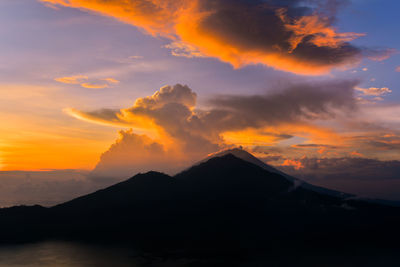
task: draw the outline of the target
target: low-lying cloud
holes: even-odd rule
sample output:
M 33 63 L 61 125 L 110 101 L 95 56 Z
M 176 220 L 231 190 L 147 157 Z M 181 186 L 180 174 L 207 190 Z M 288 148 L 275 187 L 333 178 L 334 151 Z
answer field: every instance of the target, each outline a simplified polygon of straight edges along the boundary
M 7 207 L 17 205 L 38 205 L 50 206 L 58 204 L 97 190 L 104 185 L 95 182 L 88 179 L 88 171 L 72 170 L 50 170 L 48 171 L 0 171 L 0 178 L 1 182 L 0 189 L 0 207 Z
M 386 87 L 380 87 L 382 88 L 376 87 L 363 88 L 361 87 L 355 87 L 355 90 L 362 92 L 363 95 L 370 96 L 380 96 L 385 95 L 392 92 L 393 91 Z
M 400 200 L 399 194 L 400 188 L 400 161 L 395 160 L 389 161 L 358 157 L 315 158 L 304 157 L 291 160 L 297 163 L 291 165 L 287 164 L 276 166 L 283 171 L 308 182 L 318 185 L 339 190 L 350 193 L 356 194 L 364 197 Z

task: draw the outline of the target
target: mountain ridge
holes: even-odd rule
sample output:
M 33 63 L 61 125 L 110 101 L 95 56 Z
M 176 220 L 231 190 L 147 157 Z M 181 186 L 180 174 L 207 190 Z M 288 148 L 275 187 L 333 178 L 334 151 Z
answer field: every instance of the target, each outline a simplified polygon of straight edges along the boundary
M 320 244 L 325 246 L 338 245 L 346 242 L 372 246 L 384 241 L 392 244 L 400 234 L 396 227 L 400 221 L 400 209 L 367 202 L 319 193 L 300 186 L 293 188 L 293 183 L 280 174 L 270 172 L 259 166 L 228 153 L 219 157 L 213 157 L 172 177 L 158 172 L 150 172 L 138 174 L 123 182 L 50 208 L 14 208 L 0 210 L 0 243 L 6 243 L 17 240 L 22 242 L 41 239 L 60 239 L 131 242 L 137 246 L 151 250 L 173 249 L 178 250 L 242 251 L 264 249 L 271 246 L 304 245 Z
M 313 185 L 306 182 L 302 180 L 287 174 L 265 163 L 245 150 L 241 148 L 235 148 L 220 151 L 219 152 L 213 153 L 201 161 L 199 162 L 203 162 L 213 157 L 218 157 L 223 156 L 227 154 L 231 154 L 246 161 L 250 162 L 268 171 L 279 174 L 283 176 L 290 181 L 294 183 L 293 187 L 301 186 L 307 189 L 315 191 L 321 193 L 339 197 L 345 197 L 349 198 L 351 197 L 355 197 L 355 195 L 342 192 Z

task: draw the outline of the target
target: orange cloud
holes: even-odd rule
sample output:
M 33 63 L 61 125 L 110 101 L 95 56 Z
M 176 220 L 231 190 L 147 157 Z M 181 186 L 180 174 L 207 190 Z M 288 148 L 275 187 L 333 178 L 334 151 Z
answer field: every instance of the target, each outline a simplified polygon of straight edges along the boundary
M 76 76 L 63 77 L 55 78 L 54 80 L 61 83 L 70 84 L 80 84 L 88 80 L 88 77 L 84 75 L 74 75 Z
M 98 84 L 86 83 L 82 83 L 81 86 L 85 88 L 92 89 L 100 89 L 107 88 L 110 86 L 107 84 Z
M 147 155 L 148 151 L 158 151 L 154 157 L 155 162 L 160 166 L 173 168 L 183 162 L 190 163 L 200 159 L 206 155 L 223 148 L 240 145 L 250 149 L 258 147 L 258 153 L 264 151 L 266 156 L 281 156 L 278 161 L 286 166 L 292 166 L 297 169 L 302 168 L 301 161 L 293 159 L 306 153 L 320 158 L 370 155 L 370 151 L 384 150 L 394 154 L 398 151 L 400 143 L 396 133 L 377 136 L 366 136 L 361 133 L 355 133 L 351 127 L 352 133 L 340 134 L 332 127 L 328 127 L 325 121 L 336 117 L 338 111 L 354 112 L 353 105 L 354 82 L 336 82 L 332 83 L 298 85 L 280 90 L 271 94 L 247 96 L 240 95 L 215 97 L 208 102 L 208 109 L 200 109 L 196 107 L 197 94 L 185 85 L 164 86 L 151 95 L 136 99 L 131 107 L 120 109 L 102 109 L 89 112 L 85 112 L 74 109 L 65 109 L 66 113 L 78 119 L 107 126 L 134 128 L 133 130 L 123 131 L 115 146 L 110 147 L 109 154 L 121 159 L 105 158 L 99 166 L 104 165 L 116 170 L 121 167 L 120 163 L 126 165 L 126 170 L 132 170 L 135 160 L 140 154 Z M 108 167 L 97 168 L 104 174 Z M 146 161 L 151 162 L 152 156 L 145 156 Z M 156 159 L 160 155 L 167 159 Z
M 102 125 L 133 128 L 133 131 L 124 131 L 123 141 L 118 141 L 118 146 L 126 152 L 132 151 L 132 159 L 136 158 L 135 146 L 149 148 L 148 144 L 153 142 L 162 146 L 165 157 L 169 158 L 171 166 L 179 165 L 179 161 L 188 163 L 200 159 L 206 155 L 223 148 L 240 145 L 249 148 L 257 146 L 270 147 L 278 146 L 296 136 L 315 143 L 339 145 L 343 141 L 341 137 L 329 128 L 312 125 L 313 120 L 330 118 L 337 108 L 344 110 L 352 109 L 352 94 L 354 84 L 340 82 L 332 84 L 323 84 L 322 88 L 318 85 L 298 85 L 281 90 L 277 93 L 267 95 L 245 96 L 224 96 L 220 98 L 215 98 L 209 102 L 209 109 L 204 110 L 196 108 L 197 94 L 185 85 L 164 86 L 151 95 L 136 99 L 131 107 L 116 110 L 110 109 L 102 109 L 89 112 L 85 112 L 70 108 L 63 110 L 68 114 L 78 119 Z M 145 142 L 144 137 L 137 137 L 137 133 L 144 134 L 150 137 Z M 140 144 L 133 142 L 133 146 L 129 140 L 142 140 Z M 126 170 L 130 169 L 129 164 L 125 161 L 127 165 Z M 164 166 L 164 161 L 159 160 L 160 164 Z M 115 163 L 106 166 L 116 165 Z M 144 142 L 145 146 L 140 145 Z
M 61 83 L 68 84 L 79 84 L 81 87 L 91 89 L 100 89 L 107 88 L 111 87 L 111 86 L 119 83 L 119 81 L 113 78 L 94 79 L 93 81 L 90 81 L 88 76 L 82 75 L 74 75 L 76 76 L 71 76 L 55 78 L 54 80 Z
M 322 18 L 317 15 L 304 16 L 297 19 L 290 19 L 285 12 L 285 9 L 278 10 L 278 14 L 281 19 L 284 23 L 284 27 L 290 31 L 294 34 L 289 38 L 290 48 L 290 52 L 296 49 L 301 43 L 305 41 L 315 45 L 319 47 L 328 47 L 337 48 L 341 46 L 346 42 L 348 42 L 365 35 L 366 34 L 355 33 L 351 32 L 347 33 L 338 33 L 334 28 L 329 25 L 330 23 L 328 18 Z
M 113 78 L 104 78 L 106 79 L 101 79 L 111 84 L 117 84 L 121 82 Z
M 63 112 L 77 119 L 102 125 L 120 127 L 128 127 L 126 128 L 132 127 L 132 125 L 127 123 L 122 122 L 116 118 L 113 118 L 115 119 L 109 117 L 105 118 L 99 116 L 93 115 L 89 113 L 85 113 L 73 108 L 67 108 L 63 109 Z M 113 115 L 114 117 L 114 112 Z
M 356 151 L 353 151 L 349 154 L 352 156 L 360 157 L 364 157 L 364 155 Z
M 160 135 L 164 135 L 163 130 L 150 119 L 144 116 L 126 117 L 117 111 L 104 109 L 98 111 L 92 112 L 83 112 L 73 108 L 64 108 L 63 111 L 66 114 L 77 119 L 88 122 L 96 124 L 105 126 L 109 126 L 119 128 L 129 128 L 135 130 L 135 132 L 141 134 L 145 134 L 151 137 L 160 137 Z
M 262 64 L 276 69 L 304 75 L 319 75 L 327 73 L 334 67 L 343 67 L 358 61 L 361 54 L 358 48 L 352 46 L 347 42 L 364 35 L 356 33 L 340 33 L 330 25 L 330 20 L 318 13 L 311 15 L 305 13 L 306 8 L 300 7 L 298 1 L 287 2 L 285 7 L 278 8 L 264 3 L 254 4 L 244 1 L 233 0 L 228 4 L 221 0 L 214 1 L 186 0 L 134 0 L 130 1 L 118 0 L 103 1 L 99 0 L 39 0 L 47 4 L 70 7 L 98 13 L 105 16 L 113 17 L 125 23 L 133 25 L 154 36 L 161 36 L 169 38 L 173 43 L 166 46 L 171 49 L 173 55 L 189 57 L 214 57 L 231 64 L 236 68 L 251 64 Z M 295 17 L 289 17 L 293 13 L 300 14 Z
M 297 170 L 304 168 L 303 164 L 300 161 L 287 159 L 279 166 L 291 166 L 295 168 Z
M 288 139 L 293 136 L 287 134 L 283 131 L 281 132 L 277 129 L 253 129 L 249 128 L 249 129 L 234 131 L 229 131 L 221 133 L 222 139 L 229 145 L 234 145 L 239 146 L 237 145 L 248 146 L 267 146 L 275 144 L 282 140 Z

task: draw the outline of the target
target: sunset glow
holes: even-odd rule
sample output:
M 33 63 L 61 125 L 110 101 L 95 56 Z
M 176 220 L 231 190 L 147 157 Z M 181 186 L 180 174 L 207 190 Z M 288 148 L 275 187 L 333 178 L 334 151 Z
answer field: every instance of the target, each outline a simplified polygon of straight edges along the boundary
M 28 0 L 18 1 L 6 0 L 1 3 L 0 84 L 0 167 L 1 171 L 82 170 L 111 175 L 118 168 L 136 172 L 152 168 L 171 173 L 197 162 L 210 153 L 239 146 L 255 154 L 271 165 L 306 171 L 311 161 L 337 159 L 373 159 L 386 164 L 400 160 L 400 131 L 399 54 L 400 40 L 392 33 L 397 31 L 395 17 L 392 13 L 399 4 L 391 1 L 393 8 L 382 7 L 377 1 L 350 1 L 346 5 L 339 1 L 327 1 L 326 5 L 315 1 L 233 1 L 228 5 L 226 1 L 158 0 Z

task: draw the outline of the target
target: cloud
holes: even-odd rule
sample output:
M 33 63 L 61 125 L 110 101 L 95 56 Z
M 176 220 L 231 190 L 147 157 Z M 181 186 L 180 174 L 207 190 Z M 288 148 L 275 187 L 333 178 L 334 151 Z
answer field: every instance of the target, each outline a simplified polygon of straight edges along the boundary
M 135 134 L 132 130 L 119 131 L 119 137 L 114 144 L 111 145 L 107 151 L 102 154 L 98 163 L 90 175 L 94 181 L 104 180 L 102 181 L 108 183 L 116 178 L 122 180 L 141 172 L 146 172 L 150 170 L 159 171 L 172 174 L 185 167 L 190 158 L 185 158 L 175 150 L 144 135 Z
M 118 116 L 118 110 L 112 109 L 102 109 L 90 112 L 82 112 L 76 109 L 72 108 L 65 108 L 64 107 L 63 112 L 77 119 L 94 123 L 102 125 L 119 127 L 132 127 L 132 125 L 128 123 L 121 121 Z
M 337 48 L 341 47 L 343 43 L 351 41 L 357 38 L 365 35 L 366 34 L 352 33 L 338 33 L 331 27 L 329 27 L 330 22 L 328 18 L 321 19 L 321 17 L 315 14 L 306 16 L 299 17 L 298 19 L 293 19 L 287 16 L 285 8 L 278 10 L 278 14 L 280 18 L 284 23 L 284 28 L 294 34 L 289 38 L 290 52 L 292 52 L 302 43 L 307 42 L 314 45 L 318 47 L 328 47 Z
M 296 165 L 276 166 L 283 171 L 308 182 L 321 186 L 359 195 L 364 197 L 377 198 L 400 200 L 398 193 L 400 189 L 400 161 L 395 160 L 387 161 L 361 157 L 346 157 L 324 158 L 317 158 L 303 157 L 291 160 L 300 162 L 302 168 L 295 169 Z
M 354 89 L 357 91 L 361 92 L 362 94 L 356 98 L 359 103 L 362 104 L 377 104 L 376 100 L 377 101 L 382 101 L 384 100 L 383 96 L 392 92 L 393 91 L 386 87 L 374 87 L 364 88 L 356 86 Z M 374 98 L 367 99 L 361 96 L 365 96 L 372 97 Z
M 119 81 L 113 78 L 109 78 L 95 79 L 90 80 L 88 76 L 82 75 L 77 75 L 73 76 L 69 76 L 56 78 L 54 80 L 61 83 L 68 84 L 75 84 L 79 85 L 84 88 L 93 89 L 99 89 L 108 88 L 119 83 Z
M 337 148 L 337 146 L 322 144 L 295 144 L 297 145 L 293 145 L 293 147 L 302 148 L 319 148 L 317 149 L 324 148 L 328 148 L 333 149 Z
M 357 157 L 364 157 L 364 155 L 363 154 L 356 151 L 352 151 L 350 154 L 350 156 Z
M 88 77 L 83 75 L 74 75 L 76 76 L 63 77 L 55 78 L 54 80 L 61 83 L 70 84 L 80 84 L 88 80 Z
M 7 207 L 17 205 L 37 205 L 52 206 L 92 192 L 99 189 L 102 185 L 91 181 L 87 176 L 89 171 L 73 170 L 50 170 L 46 171 L 0 171 L 1 186 L 0 187 L 0 207 Z
M 324 144 L 311 144 L 308 143 L 304 144 L 296 144 L 291 146 L 295 148 L 305 149 L 309 149 L 316 150 L 319 154 L 323 155 L 324 154 L 328 154 L 333 153 L 330 151 L 334 151 L 342 148 L 341 146 Z
M 349 66 L 360 60 L 365 53 L 363 49 L 353 46 L 348 42 L 365 34 L 357 33 L 340 33 L 333 25 L 336 13 L 342 1 L 329 0 L 319 1 L 309 1 L 295 0 L 291 1 L 279 0 L 176 0 L 134 0 L 130 1 L 118 0 L 94 0 L 90 1 L 82 0 L 40 0 L 44 3 L 80 9 L 115 18 L 123 22 L 137 27 L 154 36 L 162 36 L 171 40 L 169 47 L 174 55 L 189 57 L 207 56 L 217 58 L 238 68 L 250 64 L 262 64 L 280 70 L 306 75 L 318 75 L 328 73 L 332 68 Z M 382 57 L 382 51 L 368 52 L 369 57 Z
M 375 151 L 379 151 L 381 154 L 386 151 L 395 153 L 396 154 L 400 153 L 400 133 L 391 133 L 387 131 L 380 134 L 379 133 L 371 134 L 367 134 L 348 137 L 347 140 L 352 143 L 355 147 L 359 147 L 366 151 L 370 150 Z
M 393 55 L 398 53 L 399 52 L 395 49 L 388 48 L 390 49 L 377 49 L 373 50 L 373 49 L 363 51 L 364 55 L 369 59 L 375 61 L 383 61 L 389 58 Z
M 291 166 L 296 170 L 298 170 L 304 168 L 304 167 L 301 162 L 301 161 L 287 159 L 279 166 Z
M 174 85 L 176 86 L 163 86 L 151 96 L 146 97 L 137 99 L 134 104 L 133 108 L 139 108 L 152 109 L 161 108 L 166 105 L 170 103 L 174 103 L 181 104 L 191 109 L 196 105 L 197 95 L 187 86 L 183 86 L 179 84 Z
M 181 42 L 177 41 L 178 42 L 173 42 L 164 46 L 164 47 L 169 49 L 171 50 L 171 54 L 178 57 L 184 57 L 188 58 L 201 57 L 205 57 L 195 46 Z
M 109 85 L 105 83 L 103 84 L 86 83 L 85 83 L 82 83 L 81 86 L 85 88 L 92 89 L 99 89 L 108 88 L 109 86 Z
M 313 135 L 325 138 L 336 138 L 334 133 L 329 130 L 307 124 L 312 121 L 334 118 L 337 113 L 354 110 L 353 88 L 357 83 L 349 80 L 339 82 L 328 82 L 316 84 L 304 84 L 290 85 L 285 89 L 270 94 L 249 96 L 216 96 L 208 101 L 208 109 L 200 109 L 196 107 L 197 94 L 185 85 L 164 86 L 150 96 L 138 98 L 131 107 L 118 110 L 104 109 L 89 112 L 85 112 L 74 109 L 66 109 L 67 113 L 81 120 L 113 126 L 132 127 L 136 132 L 121 132 L 121 136 L 115 146 L 127 147 L 127 151 L 132 151 L 132 155 L 125 157 L 133 160 L 140 156 L 147 161 L 155 162 L 143 152 L 136 154 L 137 146 L 139 151 L 145 151 L 150 146 L 142 144 L 158 144 L 160 149 L 156 154 L 163 154 L 168 160 L 166 164 L 162 158 L 156 166 L 161 166 L 160 170 L 170 171 L 171 166 L 181 166 L 180 162 L 195 162 L 210 153 L 231 145 L 239 145 L 272 144 L 291 138 L 297 134 L 305 136 Z M 142 136 L 135 136 L 139 128 L 143 133 L 151 137 L 151 141 Z M 102 166 L 103 161 L 110 161 L 103 157 L 98 166 Z M 137 166 L 133 164 L 125 162 L 124 165 Z M 108 167 L 114 164 L 103 164 Z M 110 152 L 110 156 L 118 153 Z M 138 143 L 131 141 L 135 139 Z
M 226 124 L 230 123 L 232 128 L 251 127 L 259 127 L 268 124 L 275 124 L 300 122 L 306 120 L 325 119 L 334 117 L 338 109 L 343 111 L 355 109 L 355 104 L 352 91 L 357 82 L 353 81 L 340 81 L 338 82 L 333 82 L 309 84 L 300 84 L 289 86 L 281 91 L 271 94 L 266 95 L 244 96 L 220 96 L 210 101 L 216 109 L 216 113 L 227 112 L 234 114 L 235 116 L 232 121 L 224 120 Z M 226 128 L 231 128 L 227 124 Z
M 365 106 L 360 109 L 362 117 L 361 116 L 360 121 L 366 121 L 375 126 L 380 125 L 388 132 L 395 130 L 400 131 L 400 118 L 398 115 L 400 111 L 400 104 L 379 104 L 372 106 Z
M 377 88 L 377 87 L 362 88 L 360 87 L 355 87 L 354 89 L 363 93 L 363 95 L 370 96 L 380 96 L 385 95 L 392 92 L 393 91 L 386 87 Z

